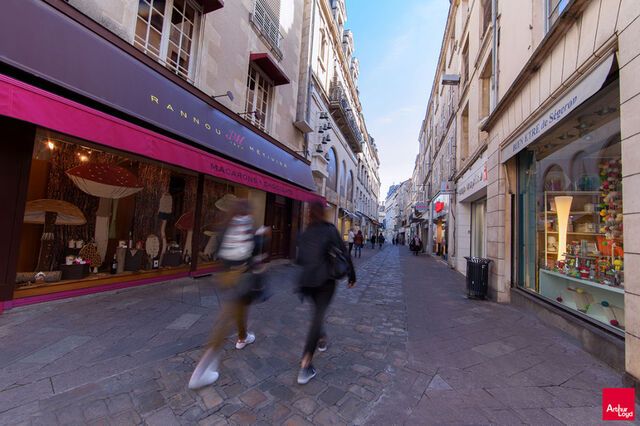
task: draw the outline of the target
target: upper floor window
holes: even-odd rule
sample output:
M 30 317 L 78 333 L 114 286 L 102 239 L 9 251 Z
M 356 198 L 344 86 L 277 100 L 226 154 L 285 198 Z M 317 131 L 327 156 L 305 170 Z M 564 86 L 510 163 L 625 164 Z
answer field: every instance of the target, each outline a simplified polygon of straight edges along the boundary
M 482 20 L 480 28 L 480 37 L 482 38 L 491 24 L 492 18 L 492 0 L 482 0 L 481 3 L 482 10 L 481 11 L 481 18 Z
M 546 6 L 546 17 L 547 15 L 546 27 L 547 31 L 550 29 L 559 17 L 564 11 L 569 3 L 569 0 L 546 0 L 545 4 Z
M 177 74 L 186 79 L 191 80 L 193 72 L 193 60 L 196 43 L 196 39 L 201 12 L 198 6 L 189 0 L 139 0 L 138 13 L 136 23 L 136 30 L 134 40 L 134 45 L 148 55 L 162 63 Z
M 257 127 L 268 133 L 268 119 L 270 112 L 270 108 L 273 89 L 273 84 L 261 71 L 250 65 L 247 80 L 246 109 L 248 113 L 246 118 Z
M 281 49 L 281 39 L 284 37 L 280 31 L 280 0 L 255 0 L 255 5 L 254 12 L 251 16 L 251 21 L 263 37 L 265 41 L 269 44 L 272 52 L 279 60 L 284 56 Z

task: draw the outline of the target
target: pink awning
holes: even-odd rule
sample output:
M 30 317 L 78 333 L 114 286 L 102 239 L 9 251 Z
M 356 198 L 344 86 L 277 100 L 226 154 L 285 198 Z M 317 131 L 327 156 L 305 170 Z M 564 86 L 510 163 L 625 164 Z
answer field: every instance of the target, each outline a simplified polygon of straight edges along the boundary
M 203 151 L 146 129 L 11 78 L 0 74 L 0 115 L 8 116 L 89 141 L 171 164 L 276 194 L 306 202 L 317 200 L 324 201 L 321 196 L 233 162 Z

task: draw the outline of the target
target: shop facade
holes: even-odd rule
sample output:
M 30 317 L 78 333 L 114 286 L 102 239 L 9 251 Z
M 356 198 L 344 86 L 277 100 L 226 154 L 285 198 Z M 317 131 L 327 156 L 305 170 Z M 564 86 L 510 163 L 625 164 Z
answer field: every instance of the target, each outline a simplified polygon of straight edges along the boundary
M 142 57 L 128 43 L 103 35 L 93 22 L 79 20 L 43 2 L 10 1 L 4 5 L 0 47 L 0 121 L 5 141 L 0 146 L 0 154 L 7 187 L 0 227 L 8 242 L 0 271 L 0 299 L 2 308 L 174 278 L 206 274 L 216 268 L 215 251 L 221 223 L 233 198 L 248 199 L 252 206 L 256 223 L 272 228 L 271 254 L 275 257 L 289 257 L 293 251 L 304 202 L 321 199 L 316 193 L 308 161 L 236 117 L 195 89 L 168 77 L 165 68 Z M 73 46 L 64 40 L 76 40 Z
M 457 254 L 454 266 L 459 272 L 466 274 L 466 257 L 470 256 L 477 257 L 486 257 L 486 239 L 487 225 L 486 221 L 487 185 L 486 155 L 482 154 L 476 161 L 458 180 L 456 186 L 457 217 L 456 222 L 456 244 Z

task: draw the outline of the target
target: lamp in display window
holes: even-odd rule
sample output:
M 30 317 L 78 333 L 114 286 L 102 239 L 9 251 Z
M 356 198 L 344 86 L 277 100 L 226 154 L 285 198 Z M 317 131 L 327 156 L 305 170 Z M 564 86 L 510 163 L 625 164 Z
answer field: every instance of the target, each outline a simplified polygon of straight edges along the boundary
M 44 224 L 44 227 L 36 269 L 38 271 L 50 271 L 53 261 L 53 256 L 54 236 L 53 229 L 54 225 L 66 225 L 71 226 L 84 225 L 86 221 L 85 217 L 78 207 L 65 201 L 50 199 L 40 199 L 27 202 L 24 215 L 24 223 L 33 224 Z
M 138 179 L 132 172 L 120 166 L 96 163 L 88 163 L 65 171 L 67 175 L 79 189 L 88 194 L 100 198 L 98 209 L 96 214 L 95 239 L 101 259 L 105 260 L 109 235 L 109 216 L 115 217 L 117 205 L 112 201 L 132 195 L 140 191 L 144 188 L 139 184 Z
M 572 196 L 556 196 L 554 198 L 558 221 L 558 238 L 557 261 L 564 260 L 565 258 L 567 243 L 567 236 L 569 215 L 573 198 Z

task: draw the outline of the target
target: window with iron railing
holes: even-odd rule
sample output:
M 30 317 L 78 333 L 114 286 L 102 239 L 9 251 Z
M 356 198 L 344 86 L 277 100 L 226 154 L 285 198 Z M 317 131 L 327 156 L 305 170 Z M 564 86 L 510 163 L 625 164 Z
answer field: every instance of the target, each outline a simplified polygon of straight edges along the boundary
M 164 65 L 180 76 L 190 81 L 193 81 L 194 55 L 198 28 L 202 14 L 198 5 L 190 0 L 139 0 L 134 40 L 134 46 Z
M 263 37 L 269 44 L 273 53 L 278 59 L 282 59 L 281 42 L 283 37 L 280 31 L 279 8 L 277 14 L 276 13 L 273 6 L 274 0 L 256 0 L 255 5 L 254 12 L 251 16 L 251 21 Z M 280 4 L 277 1 L 275 3 Z

